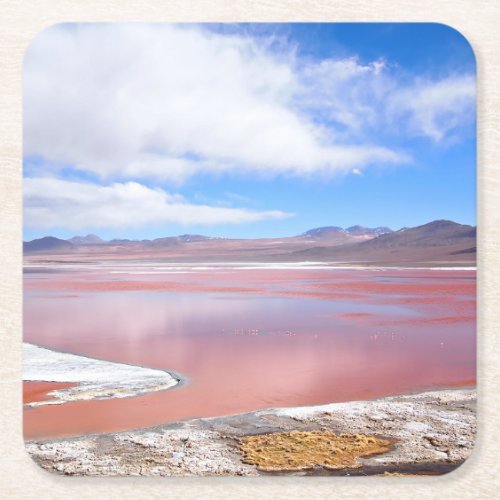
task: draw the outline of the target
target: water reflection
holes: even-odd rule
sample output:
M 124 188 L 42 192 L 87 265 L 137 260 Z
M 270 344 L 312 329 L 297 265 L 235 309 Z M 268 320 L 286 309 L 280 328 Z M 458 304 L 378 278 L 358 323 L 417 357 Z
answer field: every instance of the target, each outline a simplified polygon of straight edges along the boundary
M 61 290 L 25 287 L 24 340 L 54 348 L 110 360 L 175 370 L 187 375 L 191 382 L 181 389 L 127 400 L 78 403 L 26 411 L 26 434 L 52 435 L 138 427 L 197 416 L 219 415 L 253 410 L 264 407 L 305 405 L 376 397 L 405 391 L 475 382 L 475 343 L 474 298 L 465 284 L 461 294 L 446 292 L 446 278 L 439 278 L 440 301 L 394 303 L 391 294 L 367 291 L 359 300 L 323 299 L 274 295 L 277 281 L 281 287 L 303 287 L 302 278 L 314 283 L 311 274 L 302 272 L 300 280 L 281 271 L 275 281 L 269 280 L 269 294 L 186 291 L 158 291 L 66 292 L 68 298 L 61 300 Z M 180 275 L 175 278 L 185 284 L 195 280 L 221 284 L 217 271 L 202 276 Z M 408 282 L 418 284 L 417 298 L 435 297 L 435 291 L 425 288 L 416 271 Z M 360 285 L 381 276 L 351 271 L 348 280 Z M 384 281 L 401 283 L 402 278 L 387 275 Z M 463 317 L 457 316 L 457 303 L 462 304 Z M 445 317 L 455 321 L 420 321 Z M 230 277 L 244 283 L 245 274 Z M 396 297 L 402 297 L 399 285 Z

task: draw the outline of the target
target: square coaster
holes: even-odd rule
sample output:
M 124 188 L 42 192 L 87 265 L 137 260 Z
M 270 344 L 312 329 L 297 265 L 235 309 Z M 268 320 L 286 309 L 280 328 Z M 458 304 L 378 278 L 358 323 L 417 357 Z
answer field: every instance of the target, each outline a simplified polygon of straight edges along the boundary
M 470 455 L 476 432 L 476 203 L 475 58 L 467 39 L 450 27 L 433 23 L 115 24 L 56 24 L 38 35 L 27 50 L 24 67 L 24 312 L 23 375 L 24 433 L 27 452 L 44 469 L 67 475 L 102 476 L 439 475 L 455 469 Z

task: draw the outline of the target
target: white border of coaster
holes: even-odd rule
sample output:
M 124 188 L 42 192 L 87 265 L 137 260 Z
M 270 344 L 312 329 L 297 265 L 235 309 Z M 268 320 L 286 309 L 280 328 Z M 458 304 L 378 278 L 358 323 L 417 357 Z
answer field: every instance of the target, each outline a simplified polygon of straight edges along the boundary
M 123 0 L 116 2 L 65 0 L 0 0 L 0 159 L 0 258 L 2 274 L 0 281 L 0 430 L 0 487 L 3 498 L 77 498 L 81 499 L 196 498 L 343 498 L 352 499 L 377 497 L 414 499 L 433 498 L 494 498 L 496 483 L 500 484 L 498 443 L 500 439 L 499 415 L 500 367 L 497 357 L 500 348 L 495 329 L 500 322 L 500 265 L 499 261 L 500 211 L 497 206 L 500 191 L 500 109 L 500 3 L 487 0 L 457 0 L 437 3 L 433 0 L 306 0 L 302 1 L 222 0 Z M 464 465 L 448 475 L 436 477 L 346 478 L 317 477 L 297 478 L 70 478 L 51 474 L 38 467 L 24 451 L 22 432 L 21 391 L 22 286 L 21 279 L 22 176 L 21 169 L 22 143 L 22 61 L 25 48 L 37 33 L 54 23 L 89 21 L 176 22 L 212 21 L 333 22 L 441 22 L 458 29 L 471 43 L 477 57 L 478 97 L 478 338 L 479 432 L 474 452 Z

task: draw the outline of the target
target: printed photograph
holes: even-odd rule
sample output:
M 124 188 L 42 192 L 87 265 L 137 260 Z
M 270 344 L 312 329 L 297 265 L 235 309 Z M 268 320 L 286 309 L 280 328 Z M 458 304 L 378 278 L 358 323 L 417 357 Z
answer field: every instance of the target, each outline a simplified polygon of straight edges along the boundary
M 155 23 L 55 24 L 35 36 L 25 53 L 23 73 L 23 423 L 26 451 L 40 467 L 56 474 L 74 476 L 406 476 L 446 474 L 460 466 L 472 452 L 476 431 L 476 69 L 473 48 L 453 27 L 434 23 Z

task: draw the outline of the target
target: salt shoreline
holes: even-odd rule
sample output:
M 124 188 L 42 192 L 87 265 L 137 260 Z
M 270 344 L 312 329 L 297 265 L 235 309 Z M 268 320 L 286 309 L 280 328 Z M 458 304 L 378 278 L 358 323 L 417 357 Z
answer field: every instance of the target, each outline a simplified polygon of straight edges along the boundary
M 166 371 L 121 363 L 107 361 L 49 349 L 24 342 L 23 347 L 23 380 L 34 382 L 73 382 L 77 385 L 67 388 L 53 390 L 47 393 L 52 399 L 28 403 L 25 407 L 32 407 L 53 404 L 62 404 L 73 401 L 132 397 L 151 392 L 170 389 L 182 382 L 180 378 L 176 378 Z
M 229 475 L 256 476 L 264 474 L 254 466 L 243 463 L 237 444 L 237 438 L 247 435 L 289 431 L 330 430 L 336 433 L 358 433 L 389 438 L 394 444 L 390 452 L 360 460 L 362 469 L 329 472 L 319 467 L 308 471 L 286 473 L 291 475 L 331 474 L 338 475 L 421 472 L 444 473 L 460 465 L 470 454 L 474 444 L 476 429 L 476 390 L 462 388 L 433 391 L 389 397 L 368 401 L 357 401 L 306 407 L 269 409 L 231 416 L 193 419 L 150 428 L 121 432 L 89 435 L 72 438 L 30 441 L 25 442 L 27 451 L 38 464 L 47 470 L 69 475 L 121 476 L 126 475 L 169 476 L 194 476 Z
M 402 270 L 406 271 L 419 270 L 464 271 L 477 271 L 477 265 L 458 265 L 454 263 L 443 263 L 414 265 L 408 264 L 379 264 L 340 262 L 312 261 L 284 262 L 236 261 L 213 262 L 193 261 L 149 261 L 143 262 L 132 259 L 120 261 L 110 260 L 97 261 L 91 263 L 85 262 L 43 261 L 27 259 L 24 264 L 24 271 L 29 272 L 34 269 L 53 269 L 56 265 L 60 270 L 94 269 L 98 267 L 107 269 L 118 268 L 132 268 L 131 274 L 147 274 L 176 273 L 184 273 L 215 270 L 255 270 L 259 269 L 270 270 L 370 270 L 378 271 L 389 270 Z M 137 272 L 139 268 L 147 268 L 153 270 Z M 123 270 L 111 271 L 111 273 L 123 273 Z

